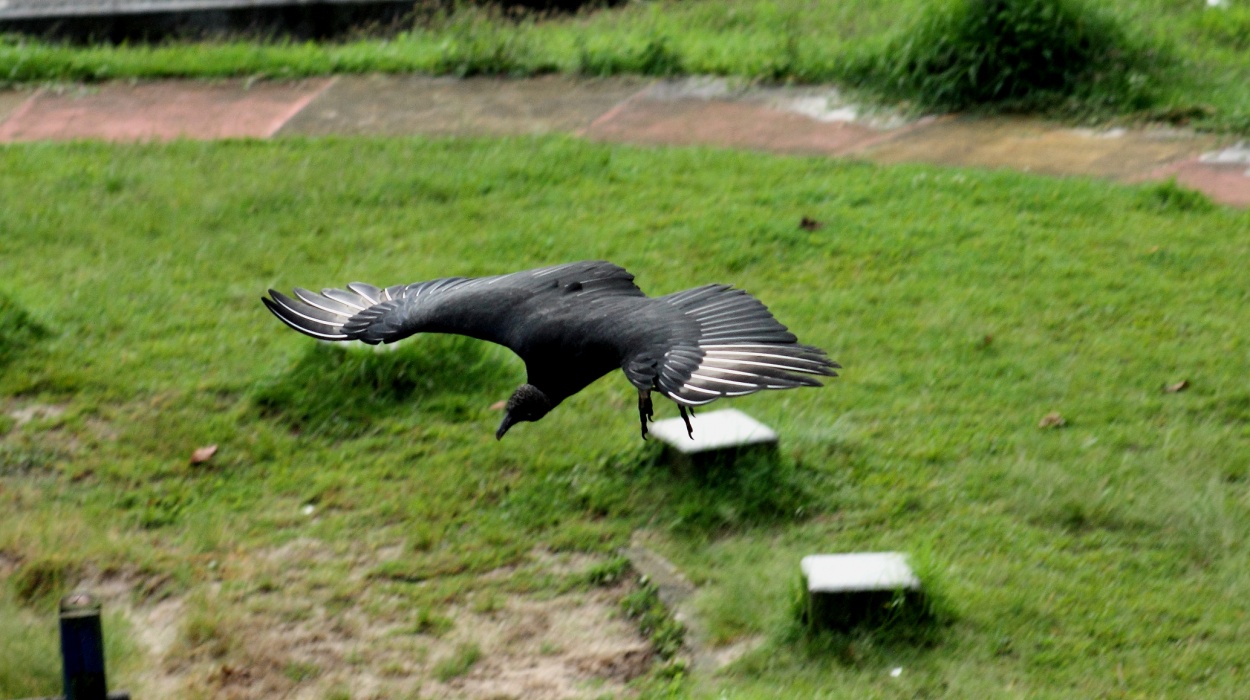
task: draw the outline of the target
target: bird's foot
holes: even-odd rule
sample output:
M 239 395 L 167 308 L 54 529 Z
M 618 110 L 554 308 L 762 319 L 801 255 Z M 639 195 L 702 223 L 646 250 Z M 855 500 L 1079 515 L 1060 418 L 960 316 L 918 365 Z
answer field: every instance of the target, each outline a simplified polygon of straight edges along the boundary
M 689 417 L 694 415 L 693 409 L 688 410 L 685 406 L 679 404 L 679 411 L 687 429 L 689 438 L 693 440 L 693 429 Z
M 653 419 L 653 406 L 649 390 L 648 392 L 640 391 L 638 403 L 642 439 L 646 440 L 648 433 L 647 423 Z

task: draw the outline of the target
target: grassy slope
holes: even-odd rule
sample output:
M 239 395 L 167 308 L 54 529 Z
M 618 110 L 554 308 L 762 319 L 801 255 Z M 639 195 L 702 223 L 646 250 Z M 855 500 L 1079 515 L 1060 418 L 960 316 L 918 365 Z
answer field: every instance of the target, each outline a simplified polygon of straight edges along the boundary
M 4 292 L 53 333 L 0 367 L 0 398 L 6 405 L 65 404 L 64 416 L 0 427 L 0 562 L 20 562 L 3 598 L 0 650 L 30 629 L 57 583 L 102 570 L 129 571 L 195 597 L 222 582 L 212 616 L 239 615 L 254 587 L 279 585 L 236 563 L 298 537 L 325 540 L 332 554 L 303 564 L 347 602 L 391 619 L 435 612 L 487 585 L 543 591 L 542 581 L 483 582 L 476 574 L 526 559 L 534 547 L 611 553 L 641 524 L 661 533 L 666 551 L 705 585 L 700 602 L 717 641 L 763 632 L 771 641 L 724 676 L 678 687 L 692 695 L 880 697 L 947 692 L 963 697 L 1236 696 L 1244 687 L 1250 628 L 1250 399 L 1244 376 L 1250 340 L 1246 279 L 1250 217 L 1160 190 L 1000 173 L 900 168 L 700 150 L 642 150 L 542 139 L 491 141 L 290 141 L 154 146 L 22 145 L 0 151 L 0 275 Z M 637 436 L 630 388 L 617 376 L 605 378 L 546 418 L 494 442 L 491 403 L 506 396 L 523 371 L 505 351 L 434 337 L 392 353 L 338 355 L 284 329 L 258 304 L 264 288 L 339 284 L 357 278 L 386 285 L 447 274 L 479 274 L 594 256 L 627 265 L 651 294 L 721 279 L 757 292 L 805 341 L 824 347 L 848 369 L 830 388 L 753 396 L 733 402 L 781 431 L 786 458 L 770 468 L 696 477 L 657 466 Z M 802 553 L 881 549 L 918 552 L 949 597 L 957 619 L 934 647 L 863 641 L 830 657 L 787 642 L 787 600 Z M 55 691 L 54 667 L 33 684 L 0 653 L 0 697 Z M 344 565 L 396 545 L 405 555 L 363 582 L 337 583 Z M 213 442 L 222 449 L 208 466 L 188 467 L 190 449 Z M 1069 426 L 1041 431 L 1039 418 L 1060 410 Z M 804 214 L 827 224 L 813 233 L 796 226 Z M 1172 395 L 1160 387 L 1184 378 L 1192 388 Z M 385 381 L 398 373 L 412 380 L 400 391 Z M 120 679 L 143 673 L 132 656 Z
M 416 29 L 389 40 L 367 39 L 327 44 L 306 44 L 238 42 L 144 46 L 72 48 L 19 40 L 0 42 L 0 80 L 15 82 L 177 76 L 213 77 L 251 75 L 278 77 L 378 71 L 402 72 L 526 74 L 553 71 L 589 73 L 703 73 L 812 82 L 844 80 L 856 54 L 882 44 L 891 33 L 908 29 L 896 18 L 917 18 L 924 4 L 918 0 L 887 4 L 855 0 L 848 2 L 789 0 L 782 2 L 728 2 L 632 3 L 621 9 L 571 19 L 505 24 L 475 12 L 463 12 L 435 27 Z M 1159 101 L 1152 115 L 1190 121 L 1200 126 L 1250 133 L 1250 43 L 1250 4 L 1236 0 L 1228 10 L 1207 10 L 1201 3 L 1164 0 L 1123 0 L 1105 9 L 1126 21 L 1132 33 L 1168 49 L 1181 60 L 1179 68 L 1158 79 Z

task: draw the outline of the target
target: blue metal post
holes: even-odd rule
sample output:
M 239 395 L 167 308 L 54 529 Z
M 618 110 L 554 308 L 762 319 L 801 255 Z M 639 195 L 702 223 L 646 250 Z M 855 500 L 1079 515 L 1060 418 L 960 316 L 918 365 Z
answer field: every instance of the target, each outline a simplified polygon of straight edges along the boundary
M 103 640 L 100 616 L 101 605 L 90 595 L 85 593 L 75 593 L 63 598 L 60 605 L 60 629 L 65 700 L 107 700 Z

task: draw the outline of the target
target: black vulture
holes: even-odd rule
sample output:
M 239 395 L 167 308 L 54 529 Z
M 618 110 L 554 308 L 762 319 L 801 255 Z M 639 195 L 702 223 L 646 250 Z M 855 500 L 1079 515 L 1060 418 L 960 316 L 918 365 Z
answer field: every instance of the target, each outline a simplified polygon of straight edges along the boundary
M 525 362 L 528 380 L 513 392 L 495 437 L 501 438 L 514 423 L 539 420 L 559 404 L 613 369 L 620 368 L 638 391 L 638 407 L 643 439 L 653 412 L 650 392 L 657 392 L 677 403 L 689 433 L 694 436 L 687 412 L 722 397 L 746 395 L 761 390 L 821 385 L 812 375 L 836 376 L 837 365 L 821 349 L 801 344 L 755 297 L 727 285 L 712 284 L 659 297 L 648 297 L 633 283 L 634 276 L 619 266 L 603 261 L 584 261 L 490 277 L 452 277 L 384 288 L 353 282 L 344 289 L 325 289 L 319 294 L 296 287 L 293 298 L 273 290 L 262 301 L 273 314 L 295 330 L 320 340 L 390 343 L 417 333 L 452 333 L 497 343 L 511 349 Z

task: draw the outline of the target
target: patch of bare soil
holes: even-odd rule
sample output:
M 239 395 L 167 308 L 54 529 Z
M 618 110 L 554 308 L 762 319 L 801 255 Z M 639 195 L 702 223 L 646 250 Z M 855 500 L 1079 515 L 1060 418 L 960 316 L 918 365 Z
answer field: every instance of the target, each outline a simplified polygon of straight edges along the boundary
M 6 413 L 15 421 L 18 428 L 34 420 L 46 420 L 60 418 L 65 412 L 65 406 L 52 404 L 35 404 L 11 407 Z
M 619 613 L 619 602 L 633 584 L 539 596 L 501 595 L 489 606 L 454 606 L 437 612 L 451 619 L 451 627 L 418 633 L 417 611 L 376 591 L 366 574 L 379 563 L 379 554 L 401 554 L 384 548 L 365 554 L 334 550 L 324 542 L 305 537 L 269 551 L 246 555 L 237 553 L 218 567 L 223 583 L 203 585 L 189 595 L 142 600 L 148 585 L 138 578 L 115 575 L 88 583 L 109 609 L 124 611 L 147 658 L 142 667 L 122 673 L 111 685 L 129 690 L 133 697 L 320 700 L 338 695 L 354 698 L 432 698 L 564 700 L 628 694 L 626 683 L 649 670 L 653 651 L 634 624 Z M 536 550 L 529 565 L 549 572 L 575 572 L 600 562 L 597 558 L 557 556 Z M 471 647 L 478 659 L 456 674 L 439 669 Z
M 10 554 L 0 550 L 0 579 L 6 579 L 12 576 L 17 567 L 20 562 L 16 556 Z
M 23 459 L 18 460 L 10 454 L 10 462 L 19 461 L 24 463 L 18 471 L 30 471 L 34 464 L 50 463 L 76 454 L 86 441 L 87 445 L 97 442 L 113 442 L 119 437 L 115 426 L 100 417 L 92 415 L 81 419 L 81 428 L 70 429 L 59 420 L 67 414 L 68 406 L 63 404 L 26 403 L 18 401 L 0 401 L 0 416 L 11 419 L 13 429 L 6 430 L 4 425 L 0 423 L 0 445 L 7 445 L 10 450 L 19 450 Z M 26 426 L 33 423 L 37 424 L 34 430 Z
M 621 586 L 537 601 L 514 597 L 507 600 L 500 610 L 485 616 L 461 610 L 452 613 L 457 625 L 446 641 L 455 649 L 464 644 L 477 644 L 483 657 L 463 676 L 427 685 L 425 691 L 435 697 L 496 698 L 525 698 L 535 700 L 557 700 L 623 693 L 625 684 L 650 669 L 652 649 L 633 624 L 619 615 L 619 600 L 627 591 Z M 447 651 L 434 655 L 434 662 Z

